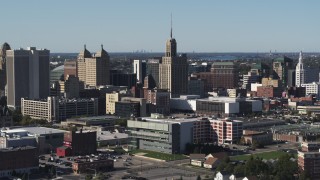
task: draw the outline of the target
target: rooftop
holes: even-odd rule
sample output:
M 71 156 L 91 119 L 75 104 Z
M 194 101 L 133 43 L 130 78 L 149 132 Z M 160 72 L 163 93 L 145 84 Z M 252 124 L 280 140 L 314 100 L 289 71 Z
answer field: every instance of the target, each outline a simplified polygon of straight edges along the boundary
M 38 135 L 45 134 L 61 133 L 63 133 L 68 132 L 63 130 L 50 128 L 42 127 L 22 127 L 24 128 L 19 128 L 19 129 L 28 131 L 29 132 L 33 134 L 40 134 Z
M 105 140 L 120 139 L 128 138 L 128 134 L 122 133 L 115 133 L 117 132 L 112 133 L 109 131 L 98 131 L 97 134 L 97 140 L 100 141 Z

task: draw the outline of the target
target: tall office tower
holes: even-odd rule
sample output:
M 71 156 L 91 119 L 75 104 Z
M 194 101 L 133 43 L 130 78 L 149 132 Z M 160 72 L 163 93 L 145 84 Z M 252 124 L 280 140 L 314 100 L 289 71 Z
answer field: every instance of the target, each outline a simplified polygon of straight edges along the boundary
M 4 96 L 5 94 L 5 88 L 7 80 L 6 77 L 6 52 L 7 50 L 11 50 L 10 45 L 8 43 L 4 43 L 1 47 L 0 52 L 0 96 Z
M 154 80 L 156 87 L 159 87 L 159 66 L 161 63 L 161 57 L 159 58 L 148 59 L 146 65 L 146 74 L 151 76 L 149 78 L 149 79 L 152 78 Z
M 305 70 L 303 65 L 302 50 L 299 55 L 299 61 L 297 65 L 296 66 L 296 86 L 298 87 L 302 86 L 300 85 L 306 83 L 306 75 Z
M 77 77 L 77 61 L 75 60 L 66 60 L 64 63 L 64 80 L 66 80 L 68 75 L 72 75 Z
M 288 84 L 288 70 L 293 69 L 293 63 L 292 59 L 289 58 L 285 56 L 281 57 L 280 57 L 273 60 L 273 70 L 275 73 L 277 77 L 276 78 L 280 79 L 282 82 L 282 84 L 285 88 Z
M 90 53 L 86 48 L 86 46 L 84 46 L 84 50 L 79 54 L 77 62 L 78 76 L 80 81 L 84 81 L 85 85 L 92 86 L 109 85 L 110 73 L 110 59 L 108 53 L 104 50 L 102 44 L 101 46 L 101 51 L 97 52 L 96 54 L 92 55 Z
M 6 56 L 7 64 L 6 62 L 7 76 L 7 92 L 8 106 L 16 108 L 21 106 L 21 98 L 38 99 L 46 99 L 49 95 L 49 61 L 50 51 L 45 49 L 40 50 L 33 47 L 28 47 L 27 49 L 9 50 L 6 51 Z
M 137 74 L 137 81 L 143 83 L 144 79 L 146 75 L 146 61 L 144 60 L 134 60 L 133 63 L 133 73 Z
M 176 41 L 172 36 L 172 26 L 171 28 L 171 34 L 170 39 L 167 40 L 166 45 L 166 52 L 164 57 L 162 57 L 162 62 L 159 67 L 159 77 L 160 81 L 159 86 L 160 89 L 168 90 L 171 94 L 171 97 L 179 97 L 180 95 L 187 94 L 188 86 L 188 66 L 186 53 L 179 56 L 177 56 L 177 45 Z

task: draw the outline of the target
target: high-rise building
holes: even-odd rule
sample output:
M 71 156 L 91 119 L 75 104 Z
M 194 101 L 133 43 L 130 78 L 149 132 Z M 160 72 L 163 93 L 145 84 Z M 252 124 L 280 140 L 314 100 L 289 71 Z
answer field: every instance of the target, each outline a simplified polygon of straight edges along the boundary
M 84 50 L 78 55 L 77 65 L 78 73 L 79 80 L 84 82 L 86 86 L 94 86 L 107 85 L 109 84 L 110 76 L 110 58 L 107 52 L 104 50 L 102 44 L 101 46 L 101 51 L 100 51 L 93 55 L 86 49 L 86 46 L 84 46 Z
M 293 63 L 292 59 L 289 58 L 285 56 L 281 57 L 280 57 L 273 60 L 273 70 L 278 79 L 280 79 L 282 81 L 282 85 L 286 87 L 288 83 L 288 71 L 289 69 L 293 69 Z
M 154 80 L 156 87 L 159 87 L 159 67 L 161 63 L 161 58 L 154 58 L 152 59 L 148 59 L 147 63 L 146 64 L 146 74 L 152 76 L 150 77 Z
M 77 77 L 77 61 L 73 60 L 68 60 L 64 62 L 64 79 L 66 79 L 68 75 L 72 75 Z
M 45 49 L 40 50 L 33 47 L 26 48 L 28 49 L 8 50 L 6 51 L 6 55 L 7 83 L 7 92 L 8 106 L 16 108 L 21 106 L 21 98 L 38 99 L 43 99 L 48 97 L 50 88 L 49 83 L 49 59 L 50 51 Z
M 146 61 L 144 60 L 134 60 L 133 63 L 133 73 L 137 74 L 137 81 L 143 83 L 144 79 L 146 75 Z
M 186 53 L 179 56 L 177 56 L 177 45 L 176 41 L 172 36 L 172 27 L 171 29 L 171 34 L 170 39 L 167 40 L 166 45 L 166 52 L 164 57 L 162 57 L 162 62 L 159 67 L 159 80 L 160 78 L 159 84 L 159 88 L 168 90 L 171 94 L 171 97 L 178 97 L 181 95 L 187 94 L 188 86 L 188 66 Z
M 5 88 L 7 80 L 6 77 L 6 52 L 7 50 L 11 50 L 10 45 L 7 43 L 5 43 L 1 46 L 0 51 L 0 96 L 3 96 L 5 93 Z
M 305 70 L 303 64 L 302 52 L 300 52 L 299 59 L 299 61 L 297 65 L 296 66 L 296 80 L 295 82 L 297 87 L 300 87 L 302 83 L 303 84 L 306 83 L 306 75 Z

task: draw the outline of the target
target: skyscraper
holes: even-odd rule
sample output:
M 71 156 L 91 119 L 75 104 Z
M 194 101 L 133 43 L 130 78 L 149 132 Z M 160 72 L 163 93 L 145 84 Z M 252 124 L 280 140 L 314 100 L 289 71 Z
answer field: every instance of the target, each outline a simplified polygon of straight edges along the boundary
M 159 88 L 167 90 L 171 93 L 171 97 L 179 97 L 180 95 L 187 94 L 188 85 L 188 66 L 186 53 L 179 56 L 177 56 L 177 45 L 176 41 L 172 36 L 172 27 L 171 25 L 171 30 L 170 39 L 167 40 L 166 45 L 166 50 L 165 55 L 166 56 L 162 57 L 162 62 L 159 67 Z
M 296 86 L 298 87 L 302 86 L 300 85 L 306 83 L 306 75 L 303 63 L 302 52 L 301 50 L 299 57 L 299 61 L 297 65 L 296 66 Z
M 84 46 L 84 50 L 80 52 L 78 57 L 77 64 L 78 74 L 79 80 L 84 82 L 86 84 L 84 85 L 93 86 L 107 85 L 109 84 L 110 74 L 110 58 L 107 52 L 103 49 L 103 45 L 101 45 L 101 51 L 100 51 L 93 55 L 86 49 L 86 46 Z
M 133 73 L 137 74 L 137 81 L 143 83 L 144 79 L 146 75 L 146 61 L 144 60 L 134 60 L 133 63 Z
M 7 43 L 5 43 L 1 46 L 0 51 L 0 96 L 4 96 L 6 81 L 7 83 L 6 74 L 6 50 L 10 50 L 11 49 L 9 44 Z
M 6 55 L 7 83 L 7 92 L 8 106 L 16 108 L 21 106 L 21 98 L 38 99 L 43 99 L 49 97 L 49 59 L 50 51 L 45 49 L 40 50 L 33 47 L 28 47 L 27 49 L 9 50 L 6 51 Z

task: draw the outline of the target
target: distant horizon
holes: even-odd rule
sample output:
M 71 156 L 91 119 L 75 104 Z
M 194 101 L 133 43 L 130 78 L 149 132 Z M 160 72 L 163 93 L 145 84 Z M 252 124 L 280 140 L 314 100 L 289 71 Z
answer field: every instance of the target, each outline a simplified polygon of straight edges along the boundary
M 171 25 L 170 17 L 172 13 L 172 22 L 173 36 L 177 41 L 177 52 L 267 52 L 277 50 L 277 52 L 320 52 L 320 31 L 319 14 L 320 1 L 316 0 L 303 1 L 299 0 L 285 0 L 279 1 L 275 0 L 263 1 L 249 0 L 228 2 L 206 0 L 199 2 L 189 0 L 139 1 L 109 1 L 97 0 L 93 3 L 88 1 L 77 1 L 73 0 L 65 1 L 59 0 L 46 2 L 38 1 L 24 1 L 13 0 L 2 2 L 1 13 L 9 17 L 2 19 L 0 33 L 0 43 L 8 42 L 13 48 L 26 47 L 31 44 L 36 47 L 49 49 L 54 52 L 79 52 L 86 43 L 89 50 L 98 50 L 102 43 L 108 52 L 131 52 L 143 49 L 150 52 L 161 52 L 165 50 L 165 42 L 170 36 Z

